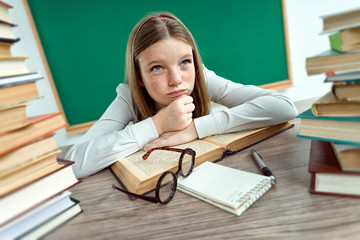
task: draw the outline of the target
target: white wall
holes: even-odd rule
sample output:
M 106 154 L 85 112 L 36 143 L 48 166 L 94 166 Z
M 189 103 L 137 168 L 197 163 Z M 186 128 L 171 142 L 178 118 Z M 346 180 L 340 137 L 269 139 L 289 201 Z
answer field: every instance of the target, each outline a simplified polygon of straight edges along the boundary
M 288 96 L 294 101 L 320 96 L 329 90 L 330 86 L 323 83 L 324 75 L 307 76 L 305 69 L 305 61 L 306 57 L 314 55 L 324 50 L 328 49 L 328 41 L 326 35 L 319 35 L 322 29 L 322 22 L 319 16 L 329 14 L 360 7 L 360 2 L 352 0 L 286 0 L 286 6 L 290 51 L 290 61 L 292 70 L 293 88 L 280 91 Z M 44 69 L 31 28 L 29 24 L 22 0 L 4 0 L 15 7 L 9 11 L 14 23 L 20 25 L 13 29 L 14 34 L 22 39 L 12 47 L 12 55 L 17 56 L 29 56 L 27 62 L 29 69 L 42 73 L 46 79 L 37 82 L 38 88 L 42 99 L 33 101 L 27 109 L 27 113 L 29 116 L 58 111 L 58 108 Z M 63 129 L 56 133 L 57 142 L 59 146 L 63 146 L 73 143 L 82 134 L 67 136 L 65 130 Z

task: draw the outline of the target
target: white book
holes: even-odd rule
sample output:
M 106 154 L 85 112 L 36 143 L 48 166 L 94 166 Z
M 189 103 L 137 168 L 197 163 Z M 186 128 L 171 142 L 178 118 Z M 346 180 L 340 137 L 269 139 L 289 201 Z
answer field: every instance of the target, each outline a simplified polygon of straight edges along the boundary
M 193 169 L 195 170 L 186 178 L 180 177 L 178 181 L 177 189 L 183 192 L 200 199 L 239 216 L 258 199 L 271 188 L 272 184 L 270 177 L 265 176 L 236 169 L 210 162 L 206 162 Z

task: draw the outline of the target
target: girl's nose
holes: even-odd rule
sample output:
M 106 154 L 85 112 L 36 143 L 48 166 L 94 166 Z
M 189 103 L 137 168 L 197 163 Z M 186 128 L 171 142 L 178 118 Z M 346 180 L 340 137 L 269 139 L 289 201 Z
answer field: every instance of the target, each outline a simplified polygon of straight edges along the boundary
M 181 75 L 179 69 L 171 69 L 169 72 L 169 85 L 171 86 L 175 85 L 176 86 L 181 84 L 182 82 Z

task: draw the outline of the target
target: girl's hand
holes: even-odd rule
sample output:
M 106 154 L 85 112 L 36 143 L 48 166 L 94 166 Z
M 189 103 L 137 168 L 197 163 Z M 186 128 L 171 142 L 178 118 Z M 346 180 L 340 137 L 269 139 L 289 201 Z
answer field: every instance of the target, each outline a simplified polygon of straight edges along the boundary
M 191 96 L 183 95 L 172 102 L 167 106 L 162 109 L 156 114 L 152 118 L 158 132 L 160 136 L 165 133 L 168 132 L 178 131 L 187 128 L 191 124 L 192 120 L 192 113 L 196 107 L 193 103 L 193 99 Z
M 166 146 L 168 147 L 182 144 L 193 141 L 193 140 L 198 139 L 198 135 L 193 121 L 191 121 L 190 125 L 186 128 L 179 131 L 171 132 L 167 132 L 163 134 L 158 138 L 148 143 L 142 150 L 147 151 L 153 148 L 158 147 L 162 147 Z

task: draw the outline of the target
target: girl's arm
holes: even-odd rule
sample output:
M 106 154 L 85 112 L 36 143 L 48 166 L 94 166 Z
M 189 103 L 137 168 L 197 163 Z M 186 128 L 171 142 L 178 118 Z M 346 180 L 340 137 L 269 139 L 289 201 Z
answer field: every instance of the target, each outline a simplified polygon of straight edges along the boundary
M 227 107 L 227 108 L 200 118 L 194 119 L 196 130 L 200 138 L 216 134 L 227 133 L 241 130 L 250 129 L 272 125 L 290 120 L 296 117 L 297 111 L 293 103 L 285 96 L 276 91 L 264 89 L 250 85 L 244 85 L 230 81 L 216 75 L 215 73 L 204 68 L 207 81 L 210 98 L 214 102 Z
M 153 121 L 149 118 L 133 124 L 128 123 L 135 120 L 135 115 L 133 111 L 131 97 L 127 85 L 121 83 L 117 89 L 118 95 L 102 116 L 71 148 L 64 158 L 75 162 L 72 167 L 77 178 L 82 178 L 95 173 L 109 166 L 116 161 L 129 155 L 139 150 L 147 143 L 151 140 L 157 138 L 158 134 Z

